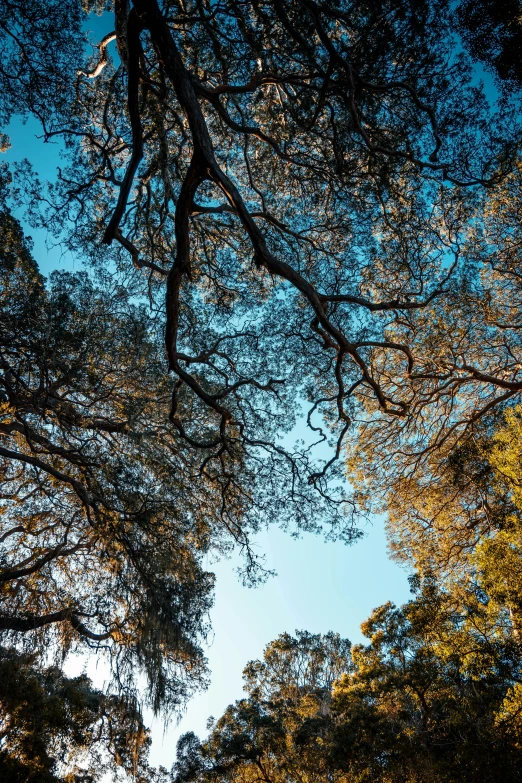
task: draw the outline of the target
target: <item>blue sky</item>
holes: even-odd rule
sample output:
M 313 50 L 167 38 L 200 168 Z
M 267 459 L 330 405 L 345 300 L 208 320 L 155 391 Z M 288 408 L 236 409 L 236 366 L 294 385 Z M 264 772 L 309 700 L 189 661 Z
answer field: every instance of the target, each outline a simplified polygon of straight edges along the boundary
M 173 763 L 177 738 L 186 731 L 193 731 L 200 736 L 205 734 L 206 721 L 210 715 L 218 717 L 229 703 L 242 696 L 242 669 L 249 660 L 260 657 L 265 646 L 280 633 L 304 629 L 314 633 L 336 631 L 356 642 L 362 641 L 359 626 L 375 607 L 389 600 L 400 604 L 409 598 L 407 574 L 387 558 L 383 518 L 375 518 L 364 539 L 348 547 L 340 543 L 326 543 L 320 537 L 307 534 L 297 540 L 275 527 L 257 537 L 257 545 L 267 558 L 267 567 L 276 569 L 277 575 L 258 588 L 243 588 L 235 572 L 239 560 L 233 559 L 217 563 L 208 562 L 207 567 L 217 573 L 216 602 L 211 614 L 214 635 L 209 639 L 208 656 L 212 677 L 209 690 L 193 699 L 180 723 L 171 725 L 165 730 L 162 722 L 146 715 L 153 732 L 151 763 L 168 767 Z M 11 135 L 12 147 L 2 159 L 12 162 L 28 157 L 41 179 L 52 179 L 60 162 L 58 144 L 45 144 L 37 138 L 38 126 L 33 120 L 24 125 L 16 119 L 6 131 Z M 53 268 L 78 268 L 78 261 L 62 255 L 59 249 L 47 251 L 45 230 L 34 232 L 27 226 L 25 231 L 35 239 L 34 254 L 42 272 L 46 274 Z M 103 667 L 96 668 L 92 661 L 86 668 L 97 684 L 103 682 Z M 69 667 L 71 671 L 85 664 L 76 662 Z M 305 430 L 298 427 L 295 436 L 302 437 Z
M 260 657 L 265 646 L 281 633 L 304 629 L 316 633 L 335 631 L 355 642 L 363 641 L 359 627 L 375 607 L 389 600 L 403 604 L 410 596 L 406 573 L 387 557 L 382 518 L 375 518 L 365 538 L 350 546 L 339 543 L 326 543 L 319 537 L 308 533 L 297 541 L 275 527 L 258 537 L 258 544 L 267 556 L 267 565 L 277 570 L 277 575 L 259 588 L 245 588 L 240 584 L 234 571 L 234 561 L 222 562 L 211 568 L 217 573 L 216 601 L 211 616 L 214 632 L 207 652 L 213 679 L 208 691 L 193 699 L 180 723 L 169 727 L 164 734 L 161 721 L 151 722 L 153 741 L 151 762 L 169 767 L 173 760 L 177 738 L 186 731 L 193 731 L 200 736 L 205 735 L 206 722 L 209 716 L 219 717 L 230 702 L 242 697 L 242 669 L 249 660 Z

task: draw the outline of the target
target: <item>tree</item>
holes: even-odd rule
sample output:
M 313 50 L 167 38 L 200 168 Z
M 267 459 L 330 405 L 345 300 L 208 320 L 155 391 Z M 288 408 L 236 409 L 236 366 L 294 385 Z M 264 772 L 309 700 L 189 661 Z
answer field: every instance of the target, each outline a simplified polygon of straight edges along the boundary
M 180 706 L 194 686 L 204 683 L 205 661 L 200 645 L 207 632 L 206 615 L 212 603 L 213 575 L 202 569 L 202 557 L 210 551 L 224 553 L 237 544 L 246 553 L 245 578 L 256 580 L 264 573 L 250 546 L 249 536 L 274 515 L 284 495 L 291 515 L 292 499 L 307 528 L 318 528 L 313 516 L 314 502 L 310 488 L 282 472 L 277 452 L 272 460 L 247 459 L 233 447 L 219 455 L 219 468 L 201 466 L 198 452 L 168 422 L 169 393 L 157 323 L 144 307 L 133 302 L 133 290 L 106 273 L 95 282 L 85 274 L 52 273 L 48 286 L 39 274 L 17 221 L 6 211 L 0 214 L 2 281 L 0 285 L 1 408 L 0 455 L 2 462 L 2 534 L 0 539 L 1 631 L 10 635 L 29 634 L 43 644 L 53 639 L 67 650 L 73 645 L 109 650 L 119 687 L 130 687 L 140 669 L 147 673 L 152 705 Z M 185 415 L 197 419 L 200 441 L 213 438 L 205 410 L 193 409 Z M 286 522 L 283 509 L 277 521 Z
M 85 278 L 55 277 L 49 291 L 35 282 L 36 316 L 17 282 L 11 284 L 6 332 L 23 372 L 17 389 L 10 364 L 3 376 L 11 412 L 4 435 L 18 443 L 5 454 L 13 504 L 31 487 L 24 510 L 34 527 L 51 505 L 59 537 L 28 548 L 28 561 L 12 559 L 27 543 L 26 526 L 6 542 L 7 605 L 3 629 L 21 633 L 40 624 L 66 647 L 73 638 L 109 644 L 122 673 L 141 661 L 155 686 L 154 705 L 182 699 L 187 671 L 201 673 L 200 640 L 210 584 L 200 565 L 201 554 L 221 541 L 224 526 L 248 552 L 248 531 L 284 507 L 296 525 L 317 527 L 326 512 L 337 523 L 344 504 L 327 489 L 345 445 L 359 502 L 390 509 L 396 550 L 415 557 L 423 592 L 404 608 L 380 607 L 365 626 L 371 642 L 347 657 L 348 645 L 335 637 L 284 637 L 247 671 L 249 698 L 229 709 L 203 746 L 190 736 L 182 744 L 178 780 L 320 779 L 406 781 L 520 779 L 519 511 L 516 437 L 501 434 L 519 429 L 517 407 L 507 409 L 507 431 L 500 423 L 504 409 L 520 400 L 520 200 L 519 125 L 508 94 L 518 76 L 503 35 L 514 20 L 501 8 L 500 55 L 464 35 L 473 55 L 494 65 L 505 84 L 501 117 L 495 117 L 451 29 L 456 19 L 450 4 L 391 0 L 383 4 L 305 0 L 191 2 L 138 0 L 114 3 L 114 29 L 99 44 L 98 56 L 86 64 L 80 55 L 76 4 L 46 5 L 68 43 L 50 80 L 27 81 L 25 74 L 51 67 L 42 48 L 53 32 L 33 6 L 8 6 L 19 27 L 15 37 L 7 23 L 6 57 L 23 65 L 10 73 L 7 100 L 40 116 L 46 139 L 65 138 L 70 163 L 44 197 L 45 220 L 71 249 L 81 251 L 95 266 L 114 265 L 126 282 L 117 307 Z M 315 463 L 306 444 L 293 453 L 279 443 L 306 398 L 310 431 L 333 445 L 333 460 Z M 463 3 L 457 13 L 463 30 L 477 12 L 489 24 L 498 11 Z M 34 217 L 43 197 L 28 165 L 23 167 Z M 175 376 L 173 394 L 162 372 L 160 339 L 164 327 L 168 368 Z M 52 400 L 66 366 L 69 406 Z M 95 555 L 105 568 L 93 594 L 89 565 Z M 88 327 L 92 316 L 104 324 L 103 343 Z M 140 305 L 147 299 L 165 317 L 149 318 Z M 64 508 L 75 511 L 73 550 Z M 445 579 L 439 590 L 430 581 L 434 572 Z M 342 675 L 332 692 L 330 668 Z M 324 502 L 315 515 L 313 489 Z M 26 46 L 34 25 L 37 47 Z
M 352 647 L 332 634 L 321 637 L 300 633 L 293 639 L 285 634 L 266 648 L 263 662 L 251 662 L 245 671 L 247 698 L 230 706 L 219 720 L 212 725 L 209 737 L 202 743 L 190 734 L 181 738 L 173 773 L 176 783 L 262 780 L 271 783 L 318 781 L 408 783 L 520 780 L 520 645 L 503 632 L 502 623 L 487 621 L 482 604 L 456 609 L 451 596 L 440 591 L 433 582 L 424 582 L 415 599 L 398 608 L 389 603 L 376 609 L 362 628 L 370 643 Z
M 520 88 L 522 81 L 522 74 L 518 54 L 522 40 L 522 29 L 519 6 L 512 0 L 504 0 L 500 2 L 492 0 L 484 0 L 474 3 L 469 0 L 464 0 L 458 5 L 457 17 L 460 31 L 464 41 L 474 56 L 492 70 L 500 83 L 506 82 L 510 86 L 514 85 Z
M 348 442 L 376 479 L 372 494 L 389 486 L 389 477 L 423 472 L 432 452 L 450 448 L 487 412 L 520 394 L 517 319 L 506 328 L 494 318 L 507 293 L 516 296 L 516 281 L 509 270 L 498 268 L 493 286 L 483 273 L 489 262 L 477 254 L 479 227 L 496 218 L 489 213 L 501 193 L 511 189 L 516 200 L 519 169 L 514 163 L 518 124 L 504 102 L 500 119 L 493 116 L 479 87 L 473 86 L 474 72 L 450 33 L 454 18 L 447 4 L 391 2 L 377 12 L 372 5 L 318 4 L 307 0 L 242 4 L 232 0 L 216 6 L 116 2 L 114 29 L 99 45 L 99 58 L 82 67 L 74 47 L 60 63 L 60 80 L 78 83 L 67 118 L 44 85 L 38 88 L 51 107 L 42 118 L 45 138 L 65 137 L 72 163 L 49 191 L 45 219 L 69 246 L 99 262 L 101 238 L 112 247 L 107 257 L 122 268 L 128 254 L 136 269 L 132 285 L 159 308 L 167 292 L 166 345 L 170 370 L 176 375 L 169 416 L 180 436 L 199 454 L 200 465 L 229 481 L 223 457 L 233 452 L 240 465 L 265 465 L 264 476 L 287 475 L 288 513 L 301 527 L 320 517 L 309 505 L 314 486 L 324 500 L 323 510 L 338 524 L 343 499 L 329 494 L 327 482 L 341 473 L 337 460 Z M 310 434 L 333 445 L 332 460 L 321 464 L 307 447 L 292 453 L 279 443 L 307 398 Z M 6 39 L 6 50 L 16 61 L 33 23 L 42 41 L 49 30 L 22 8 L 15 9 L 24 21 L 19 37 Z M 36 202 L 40 187 L 24 169 Z M 115 39 L 119 58 L 113 63 L 108 53 Z M 200 419 L 208 423 L 207 437 L 201 438 Z M 356 463 L 351 475 L 361 484 Z
M 519 395 L 522 385 L 503 368 L 487 368 L 488 353 L 441 370 L 426 352 L 426 341 L 451 355 L 474 315 L 465 294 L 475 269 L 462 254 L 463 237 L 478 218 L 484 188 L 495 186 L 511 168 L 518 139 L 517 123 L 507 106 L 496 120 L 451 32 L 454 19 L 447 3 L 388 2 L 379 10 L 371 3 L 317 3 L 311 0 L 179 4 L 135 1 L 114 4 L 114 30 L 100 42 L 99 59 L 79 69 L 77 95 L 66 122 L 58 113 L 44 121 L 45 138 L 65 137 L 73 162 L 51 189 L 45 219 L 69 246 L 92 256 L 104 239 L 116 264 L 132 260 L 144 292 L 161 302 L 166 294 L 166 350 L 175 381 L 169 420 L 200 454 L 202 465 L 216 465 L 226 449 L 237 449 L 242 455 L 283 454 L 277 435 L 292 428 L 295 403 L 308 398 L 311 433 L 323 440 L 332 437 L 333 460 L 326 465 L 311 464 L 300 454 L 288 454 L 286 470 L 309 480 L 324 496 L 354 419 L 372 419 L 387 432 L 399 426 L 412 439 L 426 417 L 439 418 L 443 436 L 457 424 L 447 411 L 469 409 L 457 426 L 462 430 L 484 405 L 500 404 L 508 382 Z M 212 438 L 201 441 L 195 418 L 180 416 L 181 401 L 212 421 Z M 436 328 L 458 302 L 451 330 Z M 108 51 L 115 39 L 119 58 L 112 64 Z M 64 214 L 73 227 L 64 234 Z M 267 433 L 267 420 L 278 424 Z
M 147 756 L 150 740 L 137 710 L 118 698 L 93 689 L 90 679 L 84 675 L 69 679 L 56 667 L 41 668 L 33 655 L 6 648 L 0 648 L 0 772 L 5 779 L 17 783 L 92 783 L 103 780 L 108 772 L 121 772 L 137 781 L 152 781 L 156 773 L 147 766 Z
M 334 709 L 338 720 L 334 752 L 339 765 L 347 757 L 348 769 L 357 771 L 366 764 L 371 772 L 367 779 L 419 781 L 471 781 L 518 780 L 520 776 L 520 749 L 516 734 L 520 728 L 517 710 L 507 706 L 518 697 L 520 673 L 520 648 L 503 626 L 502 615 L 489 616 L 482 603 L 470 595 L 467 607 L 454 601 L 452 595 L 439 590 L 434 583 L 424 582 L 416 598 L 398 609 L 390 603 L 375 610 L 362 629 L 371 644 L 354 648 L 355 673 L 343 676 L 334 690 Z
M 193 465 L 165 424 L 161 350 L 145 310 L 132 304 L 129 292 L 108 277 L 97 286 L 84 274 L 53 273 L 48 288 L 39 274 L 17 222 L 5 211 L 0 217 L 2 279 L 1 288 L 1 402 L 2 528 L 0 556 L 1 597 L 0 630 L 11 639 L 26 633 L 43 645 L 53 640 L 66 650 L 92 647 L 109 651 L 120 688 L 132 687 L 138 670 L 147 672 L 152 706 L 181 704 L 194 687 L 204 681 L 205 661 L 200 645 L 206 631 L 206 614 L 212 602 L 213 577 L 201 567 L 201 558 L 211 545 L 219 547 L 221 518 L 212 481 L 192 483 Z
M 173 772 L 176 783 L 229 780 L 246 781 L 263 780 L 269 782 L 292 780 L 329 780 L 331 774 L 323 746 L 328 733 L 332 685 L 350 665 L 350 642 L 332 633 L 322 636 L 299 631 L 294 638 L 285 633 L 266 648 L 263 661 L 252 661 L 244 671 L 245 687 L 249 697 L 230 706 L 213 726 L 209 739 L 201 745 L 193 734 L 184 735 L 179 741 L 177 759 Z
M 498 415 L 475 429 L 471 436 L 448 454 L 445 462 L 438 461 L 432 474 L 423 482 L 413 479 L 404 481 L 404 486 L 392 507 L 389 528 L 391 550 L 395 558 L 422 576 L 435 576 L 440 584 L 465 601 L 470 589 L 488 596 L 489 611 L 494 615 L 500 613 L 506 615 L 504 620 L 513 635 L 518 636 L 522 608 L 521 551 L 522 509 L 519 487 L 520 481 L 520 405 L 505 408 L 504 415 Z
M 419 395 L 412 393 L 410 417 L 389 424 L 378 417 L 361 419 L 358 437 L 348 449 L 349 472 L 361 488 L 360 500 L 368 507 L 389 512 L 394 551 L 416 558 L 416 568 L 424 554 L 440 572 L 463 560 L 460 555 L 503 524 L 502 520 L 514 507 L 505 486 L 502 491 L 488 454 L 497 430 L 502 427 L 504 411 L 515 409 L 520 399 L 520 242 L 521 168 L 518 162 L 511 174 L 484 200 L 474 225 L 470 227 L 461 251 L 465 259 L 465 274 L 454 287 L 444 307 L 436 307 L 418 317 L 403 319 L 404 333 L 393 332 L 394 339 L 403 339 L 409 329 L 430 373 L 414 379 Z

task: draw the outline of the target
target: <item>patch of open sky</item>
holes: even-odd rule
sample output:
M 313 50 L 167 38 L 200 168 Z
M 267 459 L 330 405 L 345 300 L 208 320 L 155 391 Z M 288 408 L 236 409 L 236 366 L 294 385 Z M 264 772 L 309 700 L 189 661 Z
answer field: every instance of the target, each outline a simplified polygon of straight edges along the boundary
M 46 143 L 43 139 L 41 125 L 35 118 L 29 117 L 26 122 L 16 115 L 3 131 L 10 137 L 11 147 L 0 157 L 0 162 L 4 161 L 9 164 L 11 171 L 25 160 L 30 161 L 35 174 L 42 183 L 55 180 L 58 166 L 63 165 L 62 153 L 64 145 L 56 139 Z M 73 257 L 71 253 L 65 253 L 61 247 L 45 228 L 34 228 L 28 225 L 22 208 L 12 210 L 14 215 L 21 221 L 26 235 L 31 236 L 34 244 L 33 253 L 42 274 L 47 275 L 54 269 L 72 270 L 78 267 L 78 260 Z

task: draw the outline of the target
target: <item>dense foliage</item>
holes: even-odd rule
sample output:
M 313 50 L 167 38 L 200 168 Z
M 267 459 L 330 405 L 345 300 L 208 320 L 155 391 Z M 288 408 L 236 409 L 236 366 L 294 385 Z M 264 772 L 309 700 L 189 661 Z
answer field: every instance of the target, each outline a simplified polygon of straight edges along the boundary
M 392 553 L 414 572 L 415 599 L 403 607 L 381 606 L 364 626 L 370 644 L 353 648 L 335 635 L 281 637 L 246 671 L 248 698 L 229 709 L 203 744 L 188 736 L 181 742 L 177 780 L 494 781 L 519 779 L 522 579 L 521 500 L 521 214 L 519 10 L 515 2 L 424 0 L 61 0 L 0 0 L 0 150 L 8 149 L 7 125 L 13 117 L 37 118 L 45 141 L 59 143 L 64 160 L 53 183 L 41 184 L 29 160 L 0 170 L 0 601 L 1 663 L 7 674 L 1 705 L 0 762 L 21 780 L 96 780 L 113 758 L 123 773 L 153 775 L 146 767 L 147 742 L 136 701 L 140 688 L 155 711 L 179 709 L 207 677 L 203 648 L 214 587 L 206 556 L 242 548 L 247 581 L 264 577 L 250 537 L 269 522 L 355 541 L 357 513 L 387 512 Z M 19 207 L 27 224 L 45 227 L 85 265 L 85 271 L 41 276 L 14 210 Z M 92 650 L 109 661 L 111 696 L 96 693 L 86 679 L 70 680 L 45 658 Z M 103 11 L 111 24 L 90 48 L 83 30 Z M 289 435 L 299 417 L 307 419 L 307 439 L 293 446 Z M 479 77 L 482 66 L 493 74 L 496 87 L 485 91 Z M 37 723 L 28 703 L 42 704 Z
M 201 744 L 191 733 L 180 738 L 177 762 L 173 770 L 175 783 L 225 783 L 315 781 L 406 783 L 450 783 L 521 780 L 520 670 L 522 649 L 501 624 L 485 620 L 483 607 L 461 607 L 430 583 L 414 599 L 400 609 L 390 604 L 377 608 L 362 628 L 370 643 L 353 647 L 333 634 L 322 637 L 299 633 L 295 639 L 285 634 L 267 647 L 263 661 L 250 663 L 245 672 L 247 698 L 230 706 L 212 728 L 209 738 Z
M 204 658 L 199 644 L 205 632 L 205 615 L 211 603 L 212 577 L 201 568 L 201 557 L 208 547 L 214 504 L 212 486 L 201 487 L 196 506 L 192 488 L 190 459 L 176 444 L 166 422 L 161 351 L 144 310 L 131 304 L 128 292 L 109 281 L 97 288 L 85 274 L 54 273 L 47 287 L 28 252 L 18 224 L 4 212 L 0 226 L 3 243 L 1 297 L 2 384 L 3 388 L 0 454 L 3 460 L 1 566 L 2 607 L 0 629 L 12 637 L 31 632 L 42 645 L 51 640 L 68 648 L 103 645 L 113 659 L 114 671 L 122 686 L 135 680 L 137 668 L 147 671 L 152 701 L 156 709 L 162 701 L 179 703 L 204 673 Z M 188 683 L 183 673 L 187 661 L 191 664 Z
M 293 474 L 286 488 L 286 507 L 299 523 L 316 515 L 304 490 L 310 484 L 325 498 L 327 515 L 335 518 L 339 505 L 327 486 L 340 473 L 338 458 L 358 421 L 376 428 L 378 448 L 390 457 L 457 438 L 483 411 L 520 392 L 516 334 L 477 319 L 473 301 L 493 295 L 481 279 L 469 233 L 487 209 L 489 194 L 512 168 L 518 145 L 517 103 L 504 98 L 498 114 L 478 84 L 474 68 L 454 37 L 456 21 L 446 2 L 318 3 L 308 0 L 263 3 L 232 0 L 223 3 L 119 2 L 114 5 L 114 29 L 100 42 L 98 55 L 88 67 L 71 54 L 70 73 L 78 74 L 70 111 L 65 118 L 60 106 L 43 119 L 45 139 L 64 138 L 72 165 L 63 168 L 44 201 L 44 220 L 69 247 L 95 259 L 106 243 L 105 257 L 136 271 L 142 293 L 163 310 L 166 296 L 165 343 L 169 368 L 175 378 L 169 421 L 198 452 L 202 464 L 225 476 L 222 456 L 234 450 L 243 462 L 276 463 L 278 472 Z M 311 437 L 334 440 L 334 460 L 322 466 L 312 452 L 284 453 L 279 438 L 293 426 L 298 402 L 306 403 Z M 34 220 L 42 196 L 39 185 L 31 188 Z M 29 191 L 34 183 L 29 169 L 24 171 Z M 497 357 L 488 347 L 505 343 Z
M 0 648 L 0 685 L 1 723 L 0 774 L 3 780 L 16 783 L 93 783 L 107 779 L 107 772 L 127 772 L 135 780 L 150 783 L 160 779 L 145 763 L 150 740 L 137 711 L 122 700 L 94 689 L 88 677 L 84 675 L 69 679 L 56 667 L 39 667 L 34 655 L 22 654 L 13 649 Z

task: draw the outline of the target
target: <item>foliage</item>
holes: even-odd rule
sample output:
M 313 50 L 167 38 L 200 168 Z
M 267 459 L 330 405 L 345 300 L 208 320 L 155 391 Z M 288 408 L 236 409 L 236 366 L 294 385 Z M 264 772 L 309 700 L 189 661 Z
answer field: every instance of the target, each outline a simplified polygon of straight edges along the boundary
M 332 632 L 324 637 L 300 631 L 294 639 L 286 633 L 266 647 L 263 661 L 250 662 L 244 673 L 248 698 L 231 705 L 213 727 L 208 741 L 201 745 L 193 734 L 184 735 L 178 743 L 178 759 L 173 769 L 176 783 L 192 781 L 252 781 L 259 779 L 269 782 L 299 779 L 328 780 L 328 761 L 324 756 L 324 741 L 327 737 L 330 721 L 331 688 L 334 682 L 350 665 L 350 643 Z
M 294 639 L 284 635 L 267 647 L 263 661 L 250 664 L 245 671 L 247 698 L 231 706 L 211 728 L 210 737 L 202 744 L 192 735 L 186 735 L 179 741 L 178 760 L 173 770 L 175 783 L 262 780 L 266 782 L 315 781 L 410 783 L 520 780 L 520 645 L 502 631 L 502 625 L 488 625 L 481 605 L 458 611 L 451 597 L 438 591 L 433 583 L 426 582 L 416 598 L 399 609 L 389 603 L 376 609 L 362 628 L 370 643 L 353 647 L 351 661 L 347 654 L 351 645 L 330 634 L 323 638 L 301 633 Z M 307 671 L 337 670 L 334 686 L 329 676 L 307 679 Z
M 521 519 L 522 499 L 520 484 L 522 473 L 520 438 L 522 427 L 521 416 L 522 408 L 518 405 L 505 410 L 505 424 L 495 433 L 488 455 L 488 462 L 493 472 L 497 489 L 505 497 L 509 498 L 511 509 L 506 503 L 506 513 L 501 528 L 480 542 L 474 559 L 481 583 L 494 602 L 508 609 L 515 633 L 518 635 L 522 613 L 522 523 Z
M 519 72 L 512 54 L 521 30 L 513 5 L 419 0 L 358 1 L 272 0 L 6 1 L 0 9 L 0 125 L 16 114 L 37 116 L 46 142 L 62 139 L 65 164 L 45 192 L 28 162 L 18 165 L 12 199 L 27 206 L 28 219 L 49 229 L 97 273 L 55 273 L 45 282 L 1 193 L 0 454 L 3 479 L 0 548 L 0 631 L 10 644 L 63 653 L 93 647 L 110 658 L 115 686 L 131 700 L 144 672 L 153 709 L 178 708 L 205 679 L 204 641 L 214 578 L 202 568 L 205 556 L 239 545 L 246 554 L 246 578 L 263 576 L 250 545 L 250 535 L 274 520 L 297 531 L 326 529 L 348 542 L 356 538 L 354 510 L 388 510 L 393 552 L 416 568 L 420 594 L 403 608 L 380 607 L 365 626 L 371 643 L 354 649 L 334 635 L 282 637 L 246 670 L 248 698 L 228 710 L 203 746 L 189 736 L 181 745 L 178 780 L 332 780 L 433 781 L 518 780 L 520 735 L 519 617 L 522 606 L 519 473 L 520 380 L 520 225 L 522 173 L 517 95 Z M 87 56 L 82 23 L 107 9 L 115 26 Z M 494 69 L 503 87 L 498 107 L 477 83 L 473 57 Z M 290 448 L 287 438 L 306 403 L 309 441 Z M 347 464 L 355 493 L 348 499 L 337 481 Z M 315 446 L 327 443 L 332 459 L 320 457 Z M 38 752 L 53 775 L 52 752 Z M 471 58 L 454 35 L 457 25 Z
M 0 776 L 14 783 L 92 783 L 106 779 L 106 773 L 124 773 L 136 781 L 148 780 L 147 754 L 150 740 L 137 711 L 118 698 L 95 690 L 86 675 L 68 679 L 57 667 L 44 668 L 38 665 L 34 655 L 20 653 L 13 649 L 0 648 Z
M 466 44 L 476 58 L 492 69 L 500 83 L 507 82 L 509 86 L 515 85 L 520 88 L 522 81 L 519 53 L 522 42 L 522 25 L 519 6 L 515 0 L 481 0 L 477 3 L 470 0 L 464 0 L 458 5 L 457 15 L 460 31 Z
M 349 471 L 361 489 L 360 500 L 369 508 L 385 510 L 389 513 L 392 549 L 399 558 L 440 575 L 463 566 L 468 554 L 481 539 L 504 526 L 506 517 L 516 513 L 508 486 L 499 484 L 499 475 L 489 458 L 496 431 L 502 426 L 503 412 L 515 407 L 520 396 L 518 385 L 520 340 L 520 221 L 522 170 L 518 162 L 512 173 L 486 199 L 462 249 L 467 265 L 467 277 L 458 289 L 454 289 L 447 308 L 435 308 L 423 318 L 411 321 L 410 325 L 426 358 L 441 381 L 422 393 L 437 400 L 436 407 L 422 410 L 423 396 L 411 421 L 397 421 L 390 426 L 368 418 L 360 424 L 359 434 L 348 450 Z M 496 376 L 498 392 L 491 397 L 486 384 Z M 475 379 L 485 384 L 477 397 Z
M 420 575 L 436 577 L 438 582 L 455 594 L 472 589 L 486 594 L 491 612 L 505 611 L 509 612 L 513 633 L 518 633 L 519 616 L 522 606 L 521 558 L 522 504 L 519 488 L 521 471 L 520 448 L 520 405 L 505 407 L 504 413 L 490 418 L 474 428 L 470 435 L 441 459 L 439 454 L 431 464 L 432 470 L 422 479 L 405 477 L 391 504 L 388 530 L 392 555 Z
M 486 195 L 511 171 L 519 139 L 517 113 L 506 99 L 496 116 L 475 78 L 472 65 L 453 35 L 455 20 L 449 3 L 390 1 L 384 4 L 295 0 L 264 2 L 142 2 L 113 4 L 114 30 L 100 41 L 98 55 L 76 71 L 75 97 L 66 120 L 57 110 L 44 129 L 46 140 L 62 135 L 71 160 L 44 198 L 44 218 L 38 217 L 40 186 L 32 187 L 32 215 L 54 229 L 66 246 L 96 260 L 103 240 L 114 263 L 135 270 L 136 287 L 166 313 L 165 336 L 169 367 L 175 378 L 169 418 L 183 439 L 199 452 L 200 463 L 222 473 L 220 455 L 233 448 L 244 462 L 254 459 L 288 475 L 288 512 L 300 526 L 320 513 L 299 514 L 306 486 L 316 489 L 325 502 L 321 511 L 336 521 L 341 499 L 329 494 L 328 482 L 340 476 L 338 459 L 357 423 L 372 422 L 379 432 L 375 442 L 392 457 L 424 434 L 432 445 L 463 430 L 484 407 L 502 404 L 507 381 L 516 395 L 522 387 L 509 361 L 497 363 L 480 341 L 481 326 L 471 300 L 481 294 L 473 259 L 462 251 L 471 226 L 478 222 Z M 313 450 L 284 450 L 279 438 L 292 429 L 300 401 L 308 401 L 309 437 L 333 444 L 332 461 L 320 460 Z M 200 438 L 199 416 L 209 421 L 209 438 Z M 32 171 L 24 169 L 29 193 L 34 182 Z M 499 329 L 488 335 L 488 343 L 499 343 Z M 469 356 L 460 346 L 469 334 Z M 426 434 L 426 420 L 439 423 Z M 517 351 L 516 339 L 504 351 Z
M 148 675 L 152 705 L 179 705 L 204 676 L 205 660 L 199 644 L 206 632 L 205 616 L 212 602 L 213 577 L 200 566 L 213 530 L 217 545 L 221 520 L 211 513 L 216 504 L 212 483 L 200 481 L 198 494 L 191 480 L 191 461 L 165 425 L 165 397 L 161 350 L 145 310 L 132 304 L 128 291 L 107 278 L 98 287 L 84 274 L 54 273 L 47 287 L 30 255 L 18 224 L 8 213 L 2 213 L 0 226 L 2 241 L 1 387 L 2 528 L 0 562 L 2 607 L 0 628 L 11 637 L 27 633 L 42 646 L 53 639 L 67 650 L 91 646 L 108 650 L 120 688 L 132 687 L 139 669 Z
M 15 115 L 26 118 L 30 112 L 46 125 L 67 116 L 74 94 L 71 68 L 78 67 L 83 58 L 84 37 L 81 30 L 82 20 L 81 6 L 78 2 L 58 3 L 53 0 L 3 0 L 0 6 L 0 36 L 2 40 L 0 55 L 0 127 L 4 128 Z
M 479 419 L 520 394 L 518 320 L 511 304 L 518 296 L 518 278 L 503 260 L 512 234 L 521 173 L 514 157 L 519 138 L 516 116 L 505 101 L 495 117 L 453 35 L 453 10 L 445 3 L 390 2 L 377 10 L 373 4 L 342 2 L 324 5 L 308 0 L 262 3 L 114 3 L 114 30 L 100 42 L 98 56 L 79 69 L 77 50 L 65 50 L 58 72 L 75 84 L 67 117 L 47 90 L 49 117 L 43 118 L 45 139 L 63 136 L 72 165 L 61 170 L 45 199 L 45 222 L 69 246 L 99 265 L 101 241 L 110 246 L 103 257 L 125 270 L 133 291 L 161 312 L 166 294 L 166 345 L 169 367 L 176 377 L 168 418 L 205 476 L 210 476 L 228 505 L 230 488 L 244 506 L 226 523 L 245 547 L 249 526 L 277 515 L 302 528 L 318 528 L 328 518 L 335 534 L 350 540 L 357 535 L 341 516 L 352 509 L 327 484 L 343 472 L 338 460 L 347 444 L 357 500 L 368 481 L 371 500 L 389 504 L 404 476 L 423 482 Z M 333 446 L 332 460 L 320 462 L 311 448 L 287 449 L 280 443 L 306 398 L 310 435 Z M 41 22 L 30 5 L 15 12 L 22 19 L 20 36 L 6 38 L 6 53 L 20 60 L 22 43 Z M 43 194 L 26 165 L 18 173 L 25 178 L 35 220 Z M 86 12 L 103 7 L 87 3 Z

